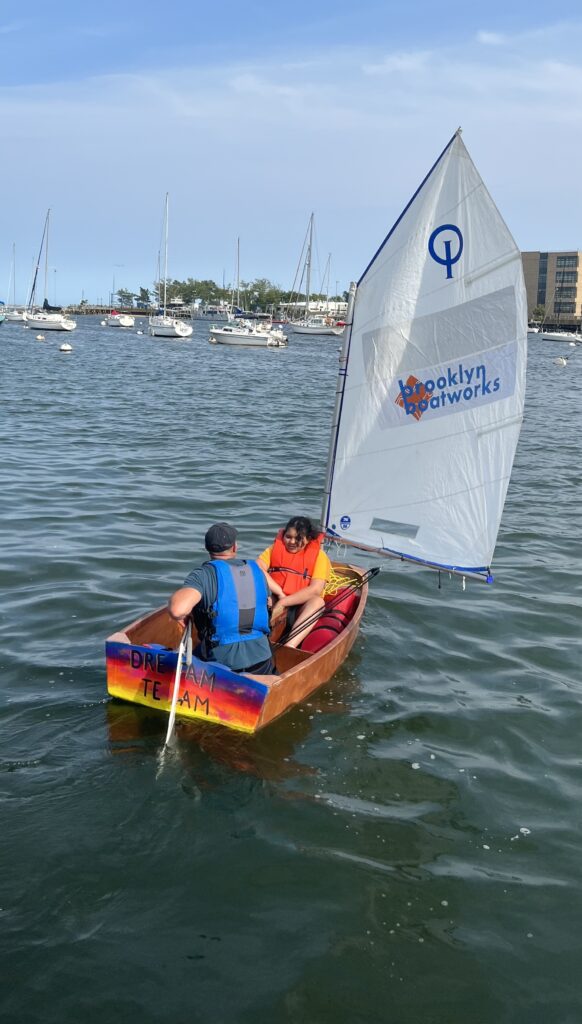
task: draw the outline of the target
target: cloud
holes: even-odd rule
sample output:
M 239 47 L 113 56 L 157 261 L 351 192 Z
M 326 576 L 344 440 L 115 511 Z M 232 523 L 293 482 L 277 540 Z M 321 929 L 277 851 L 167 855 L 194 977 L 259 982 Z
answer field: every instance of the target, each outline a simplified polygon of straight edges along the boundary
M 495 46 L 505 46 L 509 42 L 508 37 L 502 34 L 493 32 L 481 31 L 477 33 L 477 37 L 478 42 L 484 45 Z
M 322 253 L 333 252 L 334 274 L 344 287 L 363 267 L 458 124 L 463 125 L 466 144 L 522 248 L 578 248 L 570 211 L 582 158 L 582 27 L 572 25 L 512 39 L 510 45 L 485 50 L 475 37 L 427 50 L 382 54 L 371 49 L 327 48 L 305 61 L 301 52 L 199 66 L 100 76 L 42 86 L 0 87 L 0 118 L 8 161 L 4 164 L 5 190 L 12 200 L 3 213 L 3 233 L 24 252 L 35 252 L 46 207 L 54 207 L 55 264 L 68 266 L 71 278 L 89 294 L 92 281 L 103 271 L 102 293 L 107 294 L 114 262 L 126 265 L 124 286 L 148 285 L 154 277 L 163 195 L 170 191 L 171 276 L 222 277 L 224 266 L 232 267 L 233 240 L 240 234 L 243 277 L 266 276 L 287 287 L 292 279 L 309 212 L 315 208 Z M 567 139 L 569 159 L 560 163 L 560 191 L 555 188 L 555 163 L 530 154 L 561 152 Z
M 431 54 L 426 51 L 418 51 L 416 52 L 401 52 L 388 55 L 379 63 L 373 64 L 364 64 L 363 69 L 364 73 L 368 75 L 384 75 L 404 73 L 417 73 L 427 67 Z
M 27 23 L 23 21 L 24 22 L 16 22 L 5 24 L 4 25 L 0 24 L 0 35 L 5 35 L 15 33 L 22 31 L 27 27 Z

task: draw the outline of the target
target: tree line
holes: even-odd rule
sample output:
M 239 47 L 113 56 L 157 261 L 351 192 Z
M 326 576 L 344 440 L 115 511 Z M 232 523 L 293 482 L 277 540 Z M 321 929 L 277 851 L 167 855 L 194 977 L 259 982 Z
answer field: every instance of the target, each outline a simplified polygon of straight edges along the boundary
M 187 305 L 193 305 L 197 300 L 204 304 L 215 305 L 237 302 L 237 293 L 240 298 L 240 305 L 248 309 L 265 311 L 293 302 L 305 302 L 305 294 L 283 290 L 265 278 L 258 278 L 252 281 L 241 281 L 237 292 L 232 286 L 222 287 L 212 280 L 196 280 L 189 277 L 186 281 L 166 280 L 166 300 L 168 305 L 180 299 Z M 163 294 L 163 281 L 154 283 L 151 290 L 140 285 L 138 293 L 125 288 L 118 289 L 114 298 L 118 300 L 120 305 L 131 306 L 136 302 L 139 306 L 148 306 L 155 297 Z M 347 291 L 339 295 L 329 296 L 314 293 L 309 296 L 311 301 L 347 301 Z

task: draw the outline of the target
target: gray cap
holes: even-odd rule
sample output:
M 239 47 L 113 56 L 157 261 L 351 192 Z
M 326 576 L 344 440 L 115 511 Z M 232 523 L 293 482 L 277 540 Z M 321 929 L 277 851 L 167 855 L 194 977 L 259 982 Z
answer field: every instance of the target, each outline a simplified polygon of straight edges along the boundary
M 227 523 L 221 522 L 211 526 L 206 533 L 205 538 L 205 548 L 210 553 L 220 553 L 232 548 L 237 538 L 237 532 L 235 528 Z

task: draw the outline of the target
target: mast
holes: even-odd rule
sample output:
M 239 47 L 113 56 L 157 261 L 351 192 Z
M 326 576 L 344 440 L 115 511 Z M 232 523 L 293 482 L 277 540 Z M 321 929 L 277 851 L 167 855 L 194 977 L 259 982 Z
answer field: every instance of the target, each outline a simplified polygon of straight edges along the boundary
M 13 242 L 13 285 L 13 307 L 16 308 L 16 278 L 15 255 L 15 243 Z
M 328 256 L 322 284 L 322 291 L 325 285 L 326 303 L 326 313 L 329 313 L 329 293 L 330 287 L 331 265 L 331 253 L 329 253 Z
M 347 365 L 352 328 L 354 308 L 357 286 L 353 281 L 350 286 L 343 341 L 339 364 L 338 377 L 332 423 L 332 428 L 326 472 L 326 478 L 322 506 L 321 523 L 323 528 L 327 530 L 329 502 L 337 442 L 337 438 L 342 404 L 346 381 L 347 371 Z
M 309 223 L 309 239 L 306 260 L 306 316 L 305 314 L 306 321 L 309 317 L 309 304 L 310 298 L 311 276 L 312 249 L 313 235 L 313 227 L 314 213 L 312 212 Z
M 34 303 L 36 289 L 36 285 L 45 238 L 47 235 L 50 210 L 49 208 L 46 217 L 38 255 L 35 268 L 33 261 L 33 274 L 30 295 L 28 303 L 28 309 L 32 310 Z M 46 289 L 46 279 L 45 281 L 45 291 Z
M 48 304 L 48 260 L 49 238 L 49 229 L 50 207 L 47 212 L 46 223 L 45 257 L 44 293 L 44 299 Z
M 168 252 L 168 210 L 169 194 L 166 192 L 165 205 L 165 229 L 164 252 L 164 273 L 163 296 L 163 316 L 166 317 L 167 293 L 167 274 Z
M 240 308 L 240 237 L 237 237 L 237 245 L 236 268 L 236 282 L 237 308 L 241 309 Z

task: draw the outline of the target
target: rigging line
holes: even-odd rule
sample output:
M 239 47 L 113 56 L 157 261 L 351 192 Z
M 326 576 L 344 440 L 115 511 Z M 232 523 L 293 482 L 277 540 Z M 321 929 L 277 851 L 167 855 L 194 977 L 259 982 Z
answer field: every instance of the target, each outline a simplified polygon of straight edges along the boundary
M 365 585 L 380 572 L 380 567 L 374 567 L 367 571 L 357 580 L 348 583 L 346 587 L 342 589 L 342 593 L 337 594 L 321 608 L 300 623 L 295 625 L 283 642 L 282 640 L 271 645 L 275 649 L 284 646 L 288 641 L 316 623 L 321 617 L 331 611 L 340 604 L 343 599 L 350 594 L 354 593 Z

